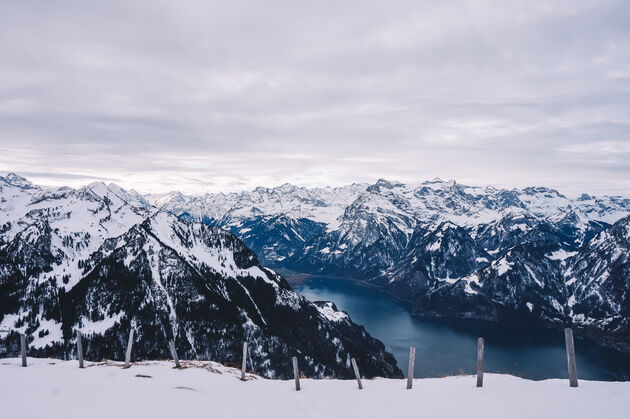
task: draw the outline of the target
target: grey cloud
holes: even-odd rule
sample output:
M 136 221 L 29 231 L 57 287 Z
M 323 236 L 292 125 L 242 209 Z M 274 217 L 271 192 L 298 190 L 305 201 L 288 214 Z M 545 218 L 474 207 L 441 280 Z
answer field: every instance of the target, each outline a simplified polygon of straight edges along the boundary
M 581 192 L 630 194 L 630 166 L 625 152 L 609 153 L 594 160 L 587 152 L 601 150 L 604 143 L 624 151 L 630 143 L 630 38 L 630 5 L 623 1 L 560 1 L 548 2 L 445 1 L 335 2 L 270 1 L 214 2 L 196 1 L 5 2 L 0 9 L 0 170 L 60 174 L 40 177 L 44 182 L 61 183 L 64 173 L 82 173 L 87 178 L 121 179 L 122 185 L 148 191 L 183 189 L 189 192 L 235 189 L 292 182 L 317 185 L 372 181 L 382 176 L 411 182 L 437 176 L 500 186 L 551 185 L 571 195 Z

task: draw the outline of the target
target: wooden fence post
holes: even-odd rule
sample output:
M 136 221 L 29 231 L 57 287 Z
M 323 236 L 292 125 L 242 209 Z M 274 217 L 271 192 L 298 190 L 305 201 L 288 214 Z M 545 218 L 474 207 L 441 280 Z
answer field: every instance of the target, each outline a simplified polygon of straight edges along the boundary
M 82 345 L 82 338 L 81 333 L 78 329 L 77 332 L 77 336 L 76 334 L 77 340 L 77 349 L 79 364 L 79 368 L 84 368 L 83 352 Z
M 576 364 L 575 352 L 572 328 L 565 328 L 565 340 L 567 356 L 568 368 L 570 383 L 570 387 L 578 387 L 577 371 Z
M 293 369 L 295 381 L 295 385 L 296 391 L 300 391 L 299 371 L 298 366 L 298 362 L 297 357 L 294 356 L 292 359 L 293 365 Z
M 351 358 L 351 362 L 354 372 L 356 378 L 358 383 L 358 387 L 359 389 L 363 389 L 361 379 L 355 358 Z
M 414 370 L 415 354 L 415 347 L 411 345 L 410 349 L 409 358 L 408 374 L 407 385 L 407 389 L 412 389 L 413 381 Z
M 243 352 L 242 365 L 241 380 L 244 381 L 246 380 L 246 370 L 247 350 L 247 342 L 244 342 L 243 345 Z
M 477 382 L 476 387 L 483 387 L 484 363 L 484 338 L 478 338 L 477 353 L 477 363 L 476 367 L 477 373 Z
M 177 354 L 174 342 L 175 341 L 171 340 L 169 341 L 169 345 L 173 359 L 177 368 L 181 369 L 181 367 Z
M 127 350 L 126 349 L 125 363 L 124 368 L 129 368 L 130 366 L 130 361 L 133 342 L 134 334 L 134 330 L 132 327 L 129 334 Z
M 27 367 L 27 351 L 26 336 L 23 334 L 20 335 L 21 349 L 22 367 Z

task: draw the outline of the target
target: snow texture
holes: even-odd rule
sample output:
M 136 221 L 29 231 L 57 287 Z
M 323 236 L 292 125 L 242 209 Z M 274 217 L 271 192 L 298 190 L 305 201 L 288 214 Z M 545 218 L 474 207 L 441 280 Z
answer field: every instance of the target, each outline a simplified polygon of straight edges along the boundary
M 459 376 L 431 379 L 415 379 L 411 390 L 405 390 L 406 380 L 385 379 L 363 380 L 364 389 L 359 391 L 355 380 L 301 380 L 302 391 L 296 392 L 292 380 L 268 380 L 249 373 L 245 382 L 239 381 L 241 371 L 212 362 L 182 361 L 184 369 L 178 370 L 168 361 L 137 363 L 128 369 L 121 369 L 122 363 L 107 362 L 98 364 L 87 362 L 84 369 L 77 368 L 77 362 L 30 358 L 28 368 L 22 368 L 18 358 L 0 359 L 0 400 L 5 418 L 85 418 L 104 419 L 133 417 L 160 418 L 246 418 L 275 419 L 303 417 L 340 419 L 397 417 L 515 419 L 548 418 L 606 418 L 623 417 L 627 411 L 627 397 L 630 392 L 630 382 L 609 382 L 579 381 L 579 388 L 570 388 L 568 381 L 559 379 L 532 381 L 507 375 L 485 374 L 484 388 L 476 388 L 474 376 Z

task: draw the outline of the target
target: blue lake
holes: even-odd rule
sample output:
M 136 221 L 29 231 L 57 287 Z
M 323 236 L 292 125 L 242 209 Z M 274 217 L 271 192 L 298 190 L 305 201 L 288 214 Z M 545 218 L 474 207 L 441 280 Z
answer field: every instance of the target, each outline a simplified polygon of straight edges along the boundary
M 292 284 L 296 291 L 313 301 L 322 300 L 334 302 L 338 308 L 347 312 L 355 323 L 363 325 L 371 335 L 381 340 L 395 357 L 400 368 L 406 373 L 408 366 L 409 346 L 416 346 L 415 377 L 435 377 L 465 373 L 471 374 L 475 372 L 477 337 L 485 338 L 485 368 L 487 372 L 507 373 L 531 379 L 567 378 L 567 364 L 563 330 L 509 325 L 498 325 L 490 322 L 459 320 L 427 319 L 411 316 L 406 303 L 376 290 L 364 287 L 350 280 L 317 276 L 310 276 Z M 630 355 L 599 347 L 589 340 L 575 335 L 578 378 L 594 380 L 630 380 Z

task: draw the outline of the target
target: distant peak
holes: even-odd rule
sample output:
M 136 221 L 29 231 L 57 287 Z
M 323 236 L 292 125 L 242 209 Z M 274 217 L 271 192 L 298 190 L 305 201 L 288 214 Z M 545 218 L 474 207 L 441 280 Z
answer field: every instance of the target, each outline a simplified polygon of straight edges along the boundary
M 108 187 L 104 182 L 100 181 L 96 181 L 89 184 L 88 185 L 89 188 L 93 189 L 97 189 L 108 188 Z
M 436 177 L 432 179 L 433 180 L 423 182 L 423 184 L 442 184 L 448 186 L 452 186 L 456 185 L 456 181 L 452 179 L 450 180 L 444 180 L 439 177 Z
M 400 183 L 387 181 L 386 179 L 382 178 L 378 179 L 376 183 L 367 187 L 366 190 L 368 192 L 377 192 L 377 193 L 381 191 L 381 189 L 392 189 L 395 187 L 404 186 Z
M 287 182 L 276 188 L 274 188 L 283 191 L 292 191 L 296 189 L 296 186 L 293 185 Z
M 15 173 L 11 172 L 6 175 L 5 179 L 12 180 L 17 180 L 30 183 L 27 179 Z
M 403 186 L 403 184 L 397 181 L 389 181 L 383 178 L 379 178 L 381 179 L 378 179 L 375 185 L 382 187 L 391 188 L 396 187 Z
M 256 187 L 254 190 L 254 192 L 261 194 L 259 193 L 266 193 L 270 190 L 268 188 L 260 186 Z
M 458 225 L 449 220 L 447 220 L 443 222 L 435 229 L 443 231 L 453 229 L 458 229 L 459 227 Z
M 273 191 L 290 192 L 295 190 L 299 188 L 298 187 L 290 183 L 286 182 L 285 183 L 280 185 L 280 186 L 269 187 L 261 186 L 256 187 L 253 191 L 259 194 L 269 194 L 275 192 Z
M 559 197 L 564 198 L 564 196 L 560 192 L 555 189 L 545 187 L 541 186 L 531 186 L 529 187 L 525 187 L 523 190 L 524 193 L 528 195 L 543 194 L 551 195 L 555 195 Z
M 107 196 L 108 192 L 111 192 L 107 185 L 103 182 L 101 181 L 97 181 L 89 184 L 87 187 L 89 189 L 95 194 L 101 197 Z
M 25 178 L 12 172 L 8 174 L 4 177 L 0 177 L 0 179 L 2 179 L 7 183 L 13 186 L 25 188 L 32 188 L 33 186 L 32 182 L 31 182 Z

